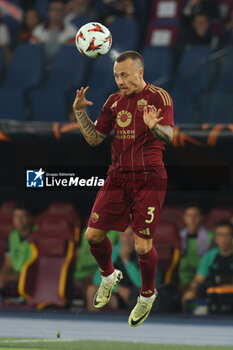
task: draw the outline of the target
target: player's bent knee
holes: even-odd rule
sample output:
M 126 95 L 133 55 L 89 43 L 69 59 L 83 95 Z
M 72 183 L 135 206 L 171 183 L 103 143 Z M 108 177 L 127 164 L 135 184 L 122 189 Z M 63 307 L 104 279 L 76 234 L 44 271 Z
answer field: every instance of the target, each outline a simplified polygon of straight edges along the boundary
M 104 237 L 105 237 L 106 233 L 106 232 L 101 230 L 88 227 L 85 233 L 85 237 L 88 242 L 93 244 L 101 242 Z
M 137 253 L 137 254 L 142 255 L 146 254 L 148 252 L 146 248 L 144 247 L 137 247 L 136 245 L 135 249 Z
M 146 254 L 148 252 L 147 245 L 145 244 L 137 243 L 139 244 L 135 243 L 135 249 L 137 253 L 137 254 L 142 255 Z
M 151 250 L 152 246 L 152 239 L 146 240 L 148 239 L 144 239 L 137 237 L 137 239 L 135 241 L 135 249 L 137 253 L 137 254 L 142 255 L 146 254 L 147 253 Z

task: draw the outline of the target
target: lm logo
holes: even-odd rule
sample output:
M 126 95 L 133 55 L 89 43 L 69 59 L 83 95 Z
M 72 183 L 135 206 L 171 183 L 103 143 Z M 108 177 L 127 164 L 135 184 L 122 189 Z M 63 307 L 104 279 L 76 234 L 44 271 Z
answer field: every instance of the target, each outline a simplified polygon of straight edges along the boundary
M 44 172 L 41 167 L 40 170 L 27 170 L 27 176 L 26 183 L 26 187 L 33 187 L 35 188 L 44 187 Z

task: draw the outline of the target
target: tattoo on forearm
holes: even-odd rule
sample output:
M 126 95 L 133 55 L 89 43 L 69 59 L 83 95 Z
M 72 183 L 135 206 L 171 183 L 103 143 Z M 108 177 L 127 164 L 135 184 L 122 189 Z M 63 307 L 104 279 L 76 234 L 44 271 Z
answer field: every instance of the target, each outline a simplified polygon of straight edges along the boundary
M 166 143 L 170 143 L 172 140 L 172 133 L 167 129 L 163 126 L 158 124 L 153 128 L 152 127 L 151 131 L 157 138 L 158 139 Z
M 81 111 L 83 112 L 76 112 L 76 118 L 80 129 L 84 137 L 88 143 L 88 144 L 92 146 L 96 146 L 100 144 L 106 137 L 106 136 L 100 133 L 95 129 L 95 125 L 94 124 L 90 119 L 86 111 Z

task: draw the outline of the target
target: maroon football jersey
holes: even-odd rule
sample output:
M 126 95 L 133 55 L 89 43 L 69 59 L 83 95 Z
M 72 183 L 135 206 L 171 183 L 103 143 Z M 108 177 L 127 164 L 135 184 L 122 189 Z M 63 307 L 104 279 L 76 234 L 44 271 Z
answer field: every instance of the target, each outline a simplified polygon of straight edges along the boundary
M 160 124 L 174 126 L 173 109 L 173 103 L 171 98 L 165 90 L 151 84 L 147 83 L 144 89 L 140 92 L 128 97 L 119 92 L 109 96 L 96 122 L 96 130 L 103 134 L 108 135 L 114 128 L 114 136 L 111 147 L 112 164 L 110 168 L 110 172 L 116 169 L 120 172 L 141 172 L 156 171 L 162 177 L 166 177 L 166 173 L 163 162 L 162 155 L 165 148 L 165 143 L 157 139 L 143 121 L 143 107 L 146 105 L 154 105 L 157 109 L 161 109 L 160 116 L 164 117 Z

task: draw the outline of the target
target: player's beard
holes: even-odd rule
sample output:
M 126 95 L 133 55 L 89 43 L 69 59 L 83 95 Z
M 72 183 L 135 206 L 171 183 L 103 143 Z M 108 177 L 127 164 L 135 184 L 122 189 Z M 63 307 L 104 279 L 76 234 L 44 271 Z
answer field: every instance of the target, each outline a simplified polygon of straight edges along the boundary
M 132 96 L 138 92 L 139 92 L 139 90 L 138 85 L 134 84 L 133 85 L 131 90 L 129 87 L 125 87 L 125 91 L 122 91 L 122 89 L 120 89 L 123 95 L 127 97 L 131 97 Z

